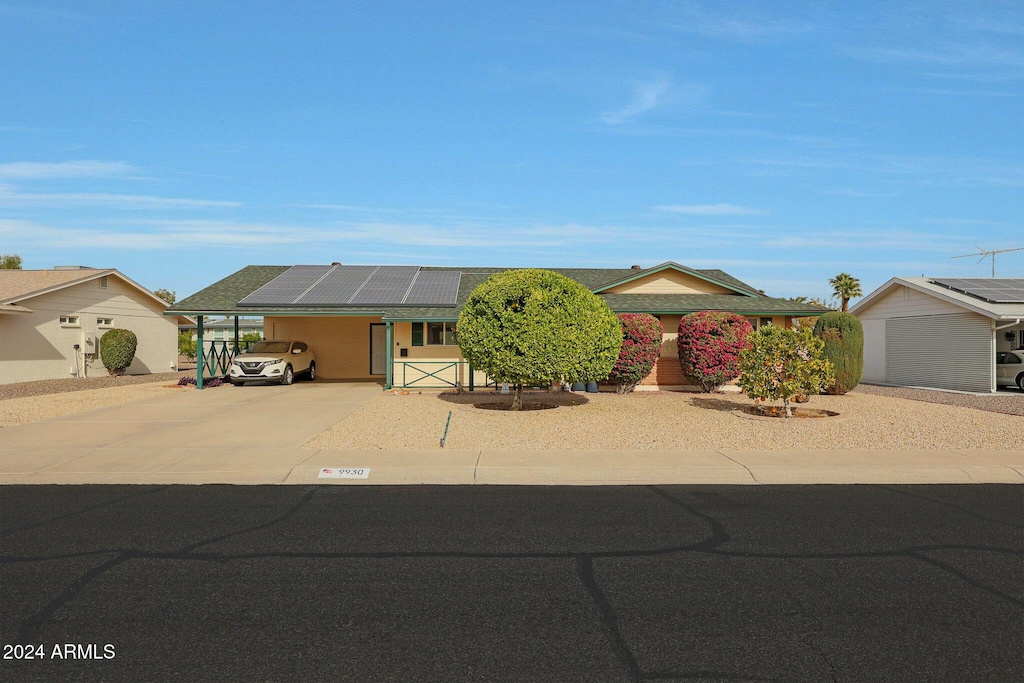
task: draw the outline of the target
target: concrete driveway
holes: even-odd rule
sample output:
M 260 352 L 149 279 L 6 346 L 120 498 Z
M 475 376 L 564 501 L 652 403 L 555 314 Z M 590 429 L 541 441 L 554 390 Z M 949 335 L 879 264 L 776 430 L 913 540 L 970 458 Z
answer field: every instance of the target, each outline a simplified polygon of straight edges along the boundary
M 125 482 L 161 480 L 183 481 L 183 474 L 201 474 L 208 479 L 214 472 L 238 482 L 262 482 L 261 470 L 306 457 L 313 452 L 298 450 L 303 444 L 382 393 L 381 385 L 374 383 L 299 382 L 287 388 L 275 385 L 235 387 L 228 385 L 198 391 L 184 390 L 163 396 L 0 430 L 0 482 L 30 481 L 35 474 L 45 472 L 49 481 L 74 483 L 90 481 L 89 474 L 119 472 Z

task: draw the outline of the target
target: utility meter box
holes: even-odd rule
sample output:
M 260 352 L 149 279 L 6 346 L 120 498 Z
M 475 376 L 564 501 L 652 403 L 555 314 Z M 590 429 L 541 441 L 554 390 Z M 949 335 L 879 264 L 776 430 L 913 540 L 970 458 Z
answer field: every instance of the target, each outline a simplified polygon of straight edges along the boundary
M 81 339 L 80 343 L 81 351 L 84 355 L 95 355 L 98 351 L 98 341 L 94 332 L 83 330 L 81 333 Z

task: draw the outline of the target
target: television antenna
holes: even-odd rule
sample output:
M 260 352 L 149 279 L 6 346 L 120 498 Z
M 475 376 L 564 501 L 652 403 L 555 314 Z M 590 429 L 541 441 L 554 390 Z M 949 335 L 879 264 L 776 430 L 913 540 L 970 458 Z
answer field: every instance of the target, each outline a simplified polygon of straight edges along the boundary
M 955 256 L 951 258 L 961 258 L 978 256 L 982 257 L 978 261 L 979 265 L 985 258 L 991 257 L 992 261 L 992 277 L 995 278 L 995 255 L 1001 253 L 1020 251 L 1024 250 L 1024 247 L 1018 248 L 998 250 L 984 250 L 980 247 L 976 246 L 978 252 L 970 254 Z

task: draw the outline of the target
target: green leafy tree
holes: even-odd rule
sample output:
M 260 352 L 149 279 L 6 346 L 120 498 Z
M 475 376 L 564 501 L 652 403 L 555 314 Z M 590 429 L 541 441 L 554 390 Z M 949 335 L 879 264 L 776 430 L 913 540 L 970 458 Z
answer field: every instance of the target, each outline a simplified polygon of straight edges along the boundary
M 660 355 L 663 338 L 663 328 L 661 322 L 653 315 L 642 313 L 624 313 L 617 316 L 621 325 L 623 339 L 619 354 L 610 376 L 617 382 L 617 393 L 622 394 L 629 393 L 645 378 L 650 374 Z
M 241 342 L 246 342 L 253 343 L 261 340 L 261 334 L 257 332 L 252 331 L 242 334 L 239 340 Z
M 178 335 L 178 353 L 191 361 L 195 360 L 197 356 L 197 343 L 190 331 L 181 331 Z
M 857 298 L 863 296 L 859 279 L 855 278 L 847 273 L 843 272 L 828 281 L 833 288 L 834 296 L 840 300 L 841 304 L 840 308 L 841 312 L 847 312 L 849 301 L 853 298 Z
M 99 343 L 101 360 L 109 375 L 114 376 L 123 374 L 125 369 L 129 366 L 134 358 L 137 347 L 137 337 L 131 330 L 116 328 L 107 331 L 100 338 Z
M 859 319 L 854 314 L 833 311 L 822 315 L 816 322 L 813 333 L 824 341 L 823 356 L 833 365 L 835 372 L 834 382 L 824 388 L 826 394 L 843 395 L 857 386 L 861 380 L 864 365 L 863 354 L 864 341 L 863 328 Z
M 522 269 L 501 272 L 491 276 L 470 294 L 457 322 L 457 338 L 463 357 L 475 368 L 483 371 L 497 381 L 508 382 L 515 387 L 511 410 L 522 410 L 522 390 L 524 384 L 549 384 L 555 380 L 595 381 L 607 378 L 618 356 L 622 340 L 621 328 L 617 318 L 604 301 L 581 284 L 560 274 L 540 269 Z
M 0 254 L 0 269 L 22 269 L 22 256 L 16 255 Z
M 160 298 L 165 301 L 170 305 L 174 304 L 176 300 L 176 293 L 172 291 L 165 289 L 159 289 L 154 291 L 154 294 Z
M 751 334 L 747 339 L 749 346 L 740 353 L 739 363 L 740 371 L 739 385 L 745 394 L 757 402 L 782 400 L 786 418 L 792 417 L 790 401 L 797 395 L 816 393 L 834 381 L 834 373 L 831 363 L 822 357 L 824 341 L 813 334 L 813 330 L 807 328 L 800 330 L 769 326 Z

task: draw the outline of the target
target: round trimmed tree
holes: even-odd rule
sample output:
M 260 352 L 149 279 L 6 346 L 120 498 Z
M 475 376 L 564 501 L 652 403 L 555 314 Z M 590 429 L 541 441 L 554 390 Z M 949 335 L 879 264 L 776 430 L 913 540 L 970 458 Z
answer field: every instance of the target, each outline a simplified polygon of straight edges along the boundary
M 132 363 L 137 347 L 137 337 L 132 331 L 125 329 L 110 329 L 99 338 L 99 347 L 101 360 L 109 375 L 114 376 L 123 374 L 125 369 Z
M 700 386 L 704 393 L 714 392 L 739 375 L 739 353 L 748 346 L 747 339 L 752 330 L 750 323 L 743 317 L 736 314 L 717 311 L 700 311 L 682 317 L 678 328 L 677 347 L 683 372 Z
M 617 382 L 617 393 L 622 394 L 631 392 L 652 370 L 660 355 L 663 333 L 662 323 L 654 316 L 644 313 L 624 313 L 618 315 L 623 337 L 620 352 L 609 376 Z
M 607 378 L 618 356 L 622 337 L 619 321 L 603 300 L 578 282 L 555 272 L 539 269 L 521 269 L 501 272 L 491 276 L 471 293 L 458 319 L 457 337 L 462 356 L 473 366 L 498 382 L 508 382 L 515 387 L 512 410 L 522 410 L 522 389 L 524 384 L 549 384 L 554 380 L 594 381 Z
M 862 324 L 854 314 L 834 311 L 820 315 L 814 327 L 814 334 L 824 341 L 823 356 L 832 364 L 835 374 L 834 382 L 824 387 L 824 394 L 843 395 L 857 386 L 861 380 L 864 365 L 863 354 L 864 339 Z

